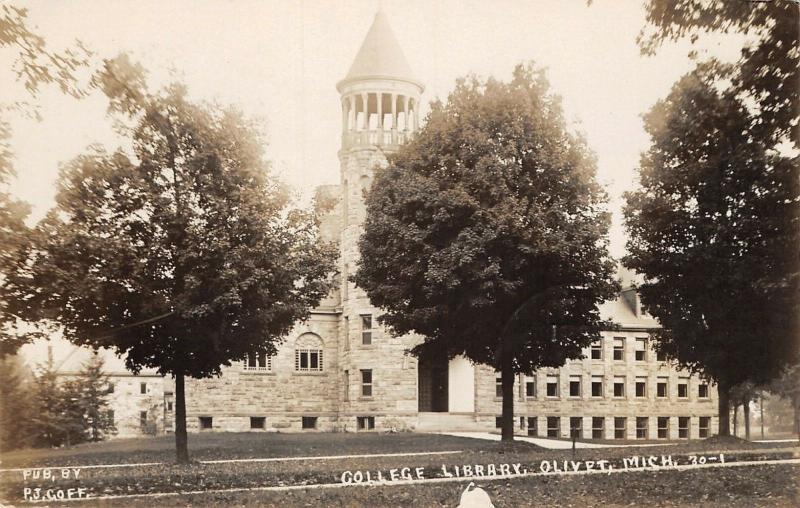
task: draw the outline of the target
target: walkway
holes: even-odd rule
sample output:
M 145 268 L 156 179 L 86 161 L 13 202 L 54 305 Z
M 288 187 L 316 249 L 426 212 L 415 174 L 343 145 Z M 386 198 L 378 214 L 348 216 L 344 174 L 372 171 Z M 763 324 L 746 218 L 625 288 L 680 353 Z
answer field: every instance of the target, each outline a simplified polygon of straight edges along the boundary
M 517 441 L 528 442 L 547 449 L 572 449 L 572 441 L 545 438 L 522 436 L 516 436 L 513 438 Z M 583 449 L 594 448 L 642 447 L 663 446 L 673 445 L 676 443 L 634 444 L 623 444 L 617 445 L 597 443 L 576 442 L 574 447 Z M 486 432 L 440 432 L 440 434 L 452 436 L 496 441 L 500 441 L 501 437 L 499 434 L 494 434 Z

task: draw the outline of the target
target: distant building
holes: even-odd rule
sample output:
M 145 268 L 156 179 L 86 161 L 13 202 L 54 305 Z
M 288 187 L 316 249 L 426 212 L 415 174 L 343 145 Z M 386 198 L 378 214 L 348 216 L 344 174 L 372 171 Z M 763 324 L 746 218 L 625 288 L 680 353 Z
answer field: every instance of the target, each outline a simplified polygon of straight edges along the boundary
M 125 368 L 124 361 L 109 351 L 102 349 L 99 353 L 104 361 L 104 371 L 108 376 L 109 408 L 117 431 L 115 437 L 133 437 L 148 433 L 155 434 L 171 431 L 173 427 L 173 392 L 171 380 L 165 378 L 152 370 L 144 370 L 137 375 L 132 374 Z M 24 358 L 29 368 L 35 373 L 40 365 L 44 365 L 51 359 L 55 370 L 61 380 L 67 380 L 79 375 L 84 366 L 93 354 L 91 349 L 76 346 L 59 337 L 54 337 L 49 340 L 40 340 L 22 347 L 19 355 Z

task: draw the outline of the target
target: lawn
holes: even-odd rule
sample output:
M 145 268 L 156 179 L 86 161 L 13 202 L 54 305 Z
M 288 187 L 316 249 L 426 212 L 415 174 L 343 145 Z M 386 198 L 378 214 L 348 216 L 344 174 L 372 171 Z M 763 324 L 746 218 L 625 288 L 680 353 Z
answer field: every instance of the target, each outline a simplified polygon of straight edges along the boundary
M 56 450 L 22 451 L 3 455 L 3 468 L 158 462 L 162 464 L 127 467 L 80 469 L 79 475 L 52 480 L 24 478 L 22 470 L 0 472 L 3 500 L 19 504 L 26 488 L 83 489 L 94 499 L 69 506 L 228 506 L 232 505 L 297 506 L 457 506 L 460 494 L 470 481 L 448 475 L 464 474 L 464 465 L 470 466 L 469 474 L 477 473 L 477 464 L 483 473 L 473 480 L 490 495 L 495 506 L 614 506 L 618 505 L 679 506 L 797 506 L 800 464 L 769 464 L 769 460 L 800 458 L 800 449 L 792 443 L 750 443 L 734 440 L 694 441 L 663 447 L 591 449 L 578 450 L 575 456 L 568 450 L 546 450 L 526 443 L 504 444 L 457 437 L 409 433 L 389 434 L 307 434 L 224 433 L 190 435 L 191 456 L 198 461 L 259 458 L 320 457 L 306 460 L 249 461 L 201 463 L 183 466 L 173 465 L 173 440 L 166 438 L 123 440 Z M 543 462 L 561 468 L 603 460 L 620 471 L 631 456 L 671 456 L 674 463 L 689 464 L 692 457 L 718 457 L 721 451 L 727 464 L 744 461 L 766 461 L 755 466 L 645 470 L 596 474 L 541 474 Z M 374 480 L 380 473 L 383 483 L 342 485 L 343 478 L 350 483 L 357 470 Z M 336 458 L 332 455 L 401 454 L 417 455 Z M 167 495 L 156 497 L 113 497 L 158 493 Z M 263 490 L 277 487 L 300 488 L 286 491 Z M 498 474 L 513 473 L 497 479 L 488 473 L 495 470 Z M 514 475 L 515 467 L 530 476 Z M 327 485 L 323 489 L 304 486 Z M 418 467 L 423 480 L 416 478 Z

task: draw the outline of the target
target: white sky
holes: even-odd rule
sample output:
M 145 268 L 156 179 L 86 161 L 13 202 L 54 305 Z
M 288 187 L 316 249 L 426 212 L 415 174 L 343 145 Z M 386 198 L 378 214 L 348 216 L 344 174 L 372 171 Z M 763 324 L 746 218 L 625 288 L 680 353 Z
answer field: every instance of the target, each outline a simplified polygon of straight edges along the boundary
M 263 119 L 268 145 L 266 154 L 287 181 L 306 195 L 315 185 L 339 182 L 340 106 L 335 84 L 345 76 L 377 9 L 379 0 L 262 0 L 124 1 L 120 0 L 16 1 L 12 3 L 29 7 L 29 24 L 45 37 L 49 47 L 58 50 L 78 38 L 102 59 L 126 50 L 149 71 L 152 84 L 164 84 L 175 70 L 193 97 L 238 105 L 247 115 Z M 673 82 L 692 67 L 688 42 L 665 45 L 655 57 L 641 57 L 634 39 L 644 24 L 643 2 L 636 0 L 595 0 L 590 8 L 584 0 L 491 1 L 461 0 L 383 0 L 384 10 L 415 74 L 426 86 L 423 102 L 446 97 L 457 77 L 470 73 L 507 79 L 516 63 L 530 59 L 547 68 L 553 90 L 562 96 L 568 119 L 584 134 L 598 157 L 598 177 L 609 191 L 614 219 L 611 253 L 618 257 L 625 251 L 620 209 L 622 192 L 633 187 L 639 155 L 649 144 L 640 116 L 669 91 Z M 19 116 L 12 117 L 12 145 L 18 177 L 11 191 L 34 206 L 34 219 L 40 218 L 52 204 L 59 164 L 83 152 L 90 143 L 117 144 L 105 112 L 106 103 L 99 93 L 78 102 L 50 86 L 36 99 L 44 120 L 38 122 Z M 695 49 L 730 61 L 737 59 L 742 42 L 739 36 L 702 38 Z M 0 51 L 0 103 L 25 97 L 10 70 L 13 53 L 7 49 Z

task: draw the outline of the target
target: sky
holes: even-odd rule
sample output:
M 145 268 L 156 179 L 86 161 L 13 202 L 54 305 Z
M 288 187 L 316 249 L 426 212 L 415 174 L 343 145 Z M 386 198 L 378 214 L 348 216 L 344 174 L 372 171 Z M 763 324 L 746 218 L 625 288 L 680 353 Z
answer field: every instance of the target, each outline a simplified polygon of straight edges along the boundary
M 158 86 L 177 79 L 186 84 L 193 99 L 236 105 L 249 116 L 260 120 L 267 142 L 266 155 L 282 178 L 306 198 L 317 185 L 338 183 L 341 116 L 336 83 L 345 76 L 379 6 L 385 11 L 415 75 L 425 86 L 422 113 L 426 113 L 429 100 L 446 98 L 458 77 L 470 74 L 508 80 L 515 63 L 532 60 L 546 69 L 553 91 L 561 96 L 570 128 L 584 134 L 598 161 L 598 179 L 609 193 L 612 215 L 611 254 L 623 256 L 625 237 L 621 219 L 622 193 L 635 187 L 639 156 L 650 144 L 640 116 L 667 94 L 673 83 L 695 65 L 688 52 L 735 62 L 744 40 L 735 35 L 704 36 L 693 46 L 687 41 L 667 42 L 655 56 L 641 56 L 635 37 L 645 25 L 643 0 L 556 0 L 259 0 L 72 0 L 68 2 L 12 0 L 13 5 L 28 7 L 29 26 L 44 37 L 50 50 L 60 50 L 77 39 L 94 52 L 94 61 L 127 52 L 147 69 L 151 85 Z M 106 113 L 107 101 L 98 92 L 80 100 L 63 95 L 54 87 L 45 88 L 34 100 L 27 97 L 11 71 L 14 53 L 0 48 L 0 103 L 24 98 L 37 104 L 42 120 L 12 114 L 14 164 L 18 174 L 10 192 L 33 205 L 32 221 L 40 219 L 52 205 L 59 165 L 86 151 L 88 145 L 101 144 L 111 149 L 121 144 Z

